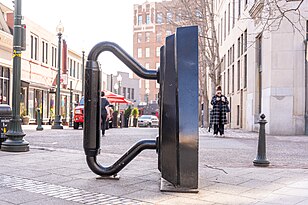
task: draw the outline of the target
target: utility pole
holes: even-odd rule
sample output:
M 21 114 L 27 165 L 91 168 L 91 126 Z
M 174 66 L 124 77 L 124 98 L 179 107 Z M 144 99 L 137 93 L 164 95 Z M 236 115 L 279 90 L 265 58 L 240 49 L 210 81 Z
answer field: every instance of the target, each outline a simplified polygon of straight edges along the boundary
M 8 133 L 6 133 L 7 139 L 6 141 L 2 143 L 1 150 L 11 152 L 25 152 L 29 151 L 29 143 L 22 138 L 26 135 L 23 131 L 21 126 L 20 107 L 20 102 L 21 80 L 21 54 L 22 48 L 21 50 L 22 40 L 22 27 L 21 23 L 22 19 L 21 10 L 21 0 L 15 0 L 14 11 L 14 18 L 13 41 L 13 83 L 12 106 L 12 119 L 10 120 Z

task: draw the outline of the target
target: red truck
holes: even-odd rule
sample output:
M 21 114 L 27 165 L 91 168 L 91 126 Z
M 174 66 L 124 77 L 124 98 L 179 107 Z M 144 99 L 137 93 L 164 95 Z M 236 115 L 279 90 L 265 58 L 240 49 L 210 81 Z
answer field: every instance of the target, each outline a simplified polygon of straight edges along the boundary
M 74 118 L 73 127 L 74 129 L 78 129 L 80 125 L 83 127 L 84 117 L 84 97 L 82 97 L 78 105 L 74 109 Z

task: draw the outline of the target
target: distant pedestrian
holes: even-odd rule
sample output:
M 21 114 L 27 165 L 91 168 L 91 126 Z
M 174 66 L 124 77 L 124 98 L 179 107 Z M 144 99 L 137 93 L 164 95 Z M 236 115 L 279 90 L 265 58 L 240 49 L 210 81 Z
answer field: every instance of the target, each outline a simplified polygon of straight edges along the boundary
M 101 122 L 102 136 L 105 136 L 106 125 L 106 121 L 109 120 L 110 115 L 109 106 L 109 102 L 105 96 L 105 94 L 103 91 L 101 94 Z
M 226 113 L 230 111 L 230 110 L 228 106 L 229 103 L 226 96 L 222 95 L 222 93 L 221 86 L 217 86 L 216 90 L 216 94 L 212 97 L 211 103 L 213 106 L 212 115 L 211 120 L 212 118 L 212 125 L 214 125 L 214 136 L 218 136 L 218 131 L 223 138 L 224 136 L 224 125 L 227 124 L 227 120 Z

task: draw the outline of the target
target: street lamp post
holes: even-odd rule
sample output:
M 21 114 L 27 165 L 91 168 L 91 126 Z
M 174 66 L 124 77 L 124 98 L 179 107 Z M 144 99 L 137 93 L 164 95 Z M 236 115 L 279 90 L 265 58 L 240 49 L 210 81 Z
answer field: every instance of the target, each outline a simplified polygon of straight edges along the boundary
M 85 64 L 84 65 L 85 59 L 84 60 L 85 56 L 85 52 L 83 49 L 82 54 L 82 96 L 84 96 L 84 78 Z
M 121 92 L 121 85 L 122 77 L 120 73 L 117 78 L 118 83 L 119 87 L 118 85 L 119 90 L 118 93 L 120 96 Z
M 150 91 L 148 87 L 145 92 L 146 92 L 146 104 L 148 105 L 146 105 L 148 108 L 149 96 Z
M 116 84 L 115 82 L 114 87 L 115 92 L 117 92 L 119 88 L 119 86 L 117 82 Z
M 57 84 L 56 96 L 55 113 L 55 118 L 54 125 L 50 128 L 55 129 L 63 129 L 62 122 L 61 124 L 60 106 L 60 82 L 61 64 L 61 41 L 62 33 L 64 32 L 64 28 L 61 21 L 57 27 L 58 37 L 58 67 Z
M 21 30 L 21 22 L 22 18 L 21 11 L 21 0 L 15 0 L 14 19 L 13 42 L 13 85 L 12 108 L 12 119 L 10 120 L 10 124 L 8 132 L 6 133 L 7 139 L 6 141 L 2 143 L 1 150 L 11 152 L 24 152 L 29 151 L 29 143 L 22 138 L 26 135 L 23 131 L 21 126 L 20 107 L 20 101 L 21 79 L 21 43 L 22 39 Z
M 69 115 L 69 127 L 73 127 L 73 99 L 72 101 L 73 97 L 73 94 L 72 81 L 70 81 L 70 89 L 69 87 L 70 93 L 70 102 L 69 109 L 70 107 L 69 112 L 70 112 Z

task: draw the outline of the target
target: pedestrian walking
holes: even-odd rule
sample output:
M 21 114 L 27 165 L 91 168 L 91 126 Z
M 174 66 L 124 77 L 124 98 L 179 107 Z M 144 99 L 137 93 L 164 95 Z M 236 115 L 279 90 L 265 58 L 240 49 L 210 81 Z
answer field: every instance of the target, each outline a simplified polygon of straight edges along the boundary
M 109 106 L 109 102 L 105 96 L 105 94 L 103 91 L 101 94 L 101 122 L 102 136 L 105 136 L 106 125 L 106 121 L 109 120 L 110 114 Z
M 227 124 L 227 120 L 226 113 L 230 111 L 228 103 L 229 104 L 227 97 L 223 95 L 222 94 L 221 86 L 217 86 L 216 90 L 216 94 L 212 97 L 211 104 L 213 107 L 211 119 L 212 120 L 211 124 L 214 125 L 214 136 L 217 136 L 219 131 L 220 135 L 220 136 L 224 137 L 224 125 Z

